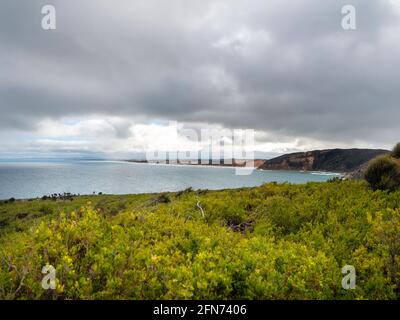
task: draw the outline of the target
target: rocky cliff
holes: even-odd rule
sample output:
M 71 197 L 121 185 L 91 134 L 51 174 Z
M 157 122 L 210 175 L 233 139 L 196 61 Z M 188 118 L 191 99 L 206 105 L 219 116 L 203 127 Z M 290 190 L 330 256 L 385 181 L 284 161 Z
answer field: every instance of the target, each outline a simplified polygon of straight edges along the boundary
M 258 169 L 275 170 L 294 170 L 319 171 L 342 172 L 342 173 L 355 171 L 375 157 L 390 152 L 386 150 L 374 149 L 330 149 L 326 150 L 318 150 L 306 152 L 287 154 L 264 162 Z

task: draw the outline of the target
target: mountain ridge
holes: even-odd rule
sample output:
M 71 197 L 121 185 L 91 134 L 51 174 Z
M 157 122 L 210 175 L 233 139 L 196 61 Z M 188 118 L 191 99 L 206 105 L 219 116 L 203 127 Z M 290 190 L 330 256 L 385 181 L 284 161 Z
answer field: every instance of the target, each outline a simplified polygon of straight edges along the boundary
M 271 159 L 265 161 L 258 169 L 271 170 L 290 170 L 313 171 L 325 171 L 345 173 L 349 173 L 355 171 L 364 166 L 375 157 L 391 152 L 383 149 L 359 149 L 355 148 L 349 149 L 336 149 L 332 149 L 316 150 L 304 152 L 299 152 L 287 154 Z

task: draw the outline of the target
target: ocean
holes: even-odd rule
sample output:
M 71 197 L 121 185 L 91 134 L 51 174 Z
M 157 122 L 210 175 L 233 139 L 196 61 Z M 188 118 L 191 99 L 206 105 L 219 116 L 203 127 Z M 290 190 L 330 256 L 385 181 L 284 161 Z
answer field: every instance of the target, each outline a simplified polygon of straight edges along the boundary
M 40 197 L 53 194 L 66 192 L 84 195 L 102 192 L 104 194 L 132 194 L 177 191 L 191 187 L 195 189 L 207 189 L 211 190 L 257 186 L 267 182 L 287 182 L 295 184 L 305 183 L 311 181 L 322 182 L 339 175 L 334 173 L 281 171 L 263 171 L 257 170 L 248 176 L 241 176 L 235 175 L 235 169 L 230 167 L 210 167 L 175 165 L 164 165 L 140 163 L 131 163 L 119 161 L 69 161 L 60 161 L 0 162 L 0 199 L 6 200 L 10 198 L 23 199 Z

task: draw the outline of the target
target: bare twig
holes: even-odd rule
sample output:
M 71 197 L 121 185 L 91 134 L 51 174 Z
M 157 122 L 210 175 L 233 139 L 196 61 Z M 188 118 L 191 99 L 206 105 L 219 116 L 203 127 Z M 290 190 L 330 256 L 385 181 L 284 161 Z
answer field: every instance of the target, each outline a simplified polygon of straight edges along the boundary
M 187 215 L 189 216 L 186 216 L 185 220 L 185 224 L 189 219 L 193 219 L 193 217 L 191 215 Z
M 203 208 L 202 209 L 201 205 L 199 198 L 196 205 L 197 207 L 201 212 L 203 220 L 205 218 L 205 214 Z
M 2 251 L 1 256 L 2 260 L 6 263 L 7 266 L 9 271 L 13 269 L 14 269 L 20 280 L 19 284 L 17 288 L 13 293 L 11 291 L 10 294 L 11 295 L 13 299 L 21 289 L 23 287 L 26 276 L 28 273 L 26 269 L 24 267 L 22 272 L 19 271 L 17 267 L 13 264 L 11 262 L 9 257 L 6 258 L 6 256 Z M 2 292 L 4 293 L 5 292 L 4 288 L 2 288 Z

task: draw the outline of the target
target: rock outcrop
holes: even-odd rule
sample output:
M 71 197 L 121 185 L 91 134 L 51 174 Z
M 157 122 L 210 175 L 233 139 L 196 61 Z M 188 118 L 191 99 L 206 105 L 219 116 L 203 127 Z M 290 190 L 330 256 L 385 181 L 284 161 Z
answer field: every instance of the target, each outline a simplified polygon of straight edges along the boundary
M 316 171 L 336 172 L 345 173 L 352 172 L 367 164 L 372 159 L 378 156 L 390 152 L 386 150 L 374 149 L 330 149 L 326 150 L 318 150 L 306 152 L 287 154 L 264 162 L 258 169 L 273 170 L 293 170 Z

